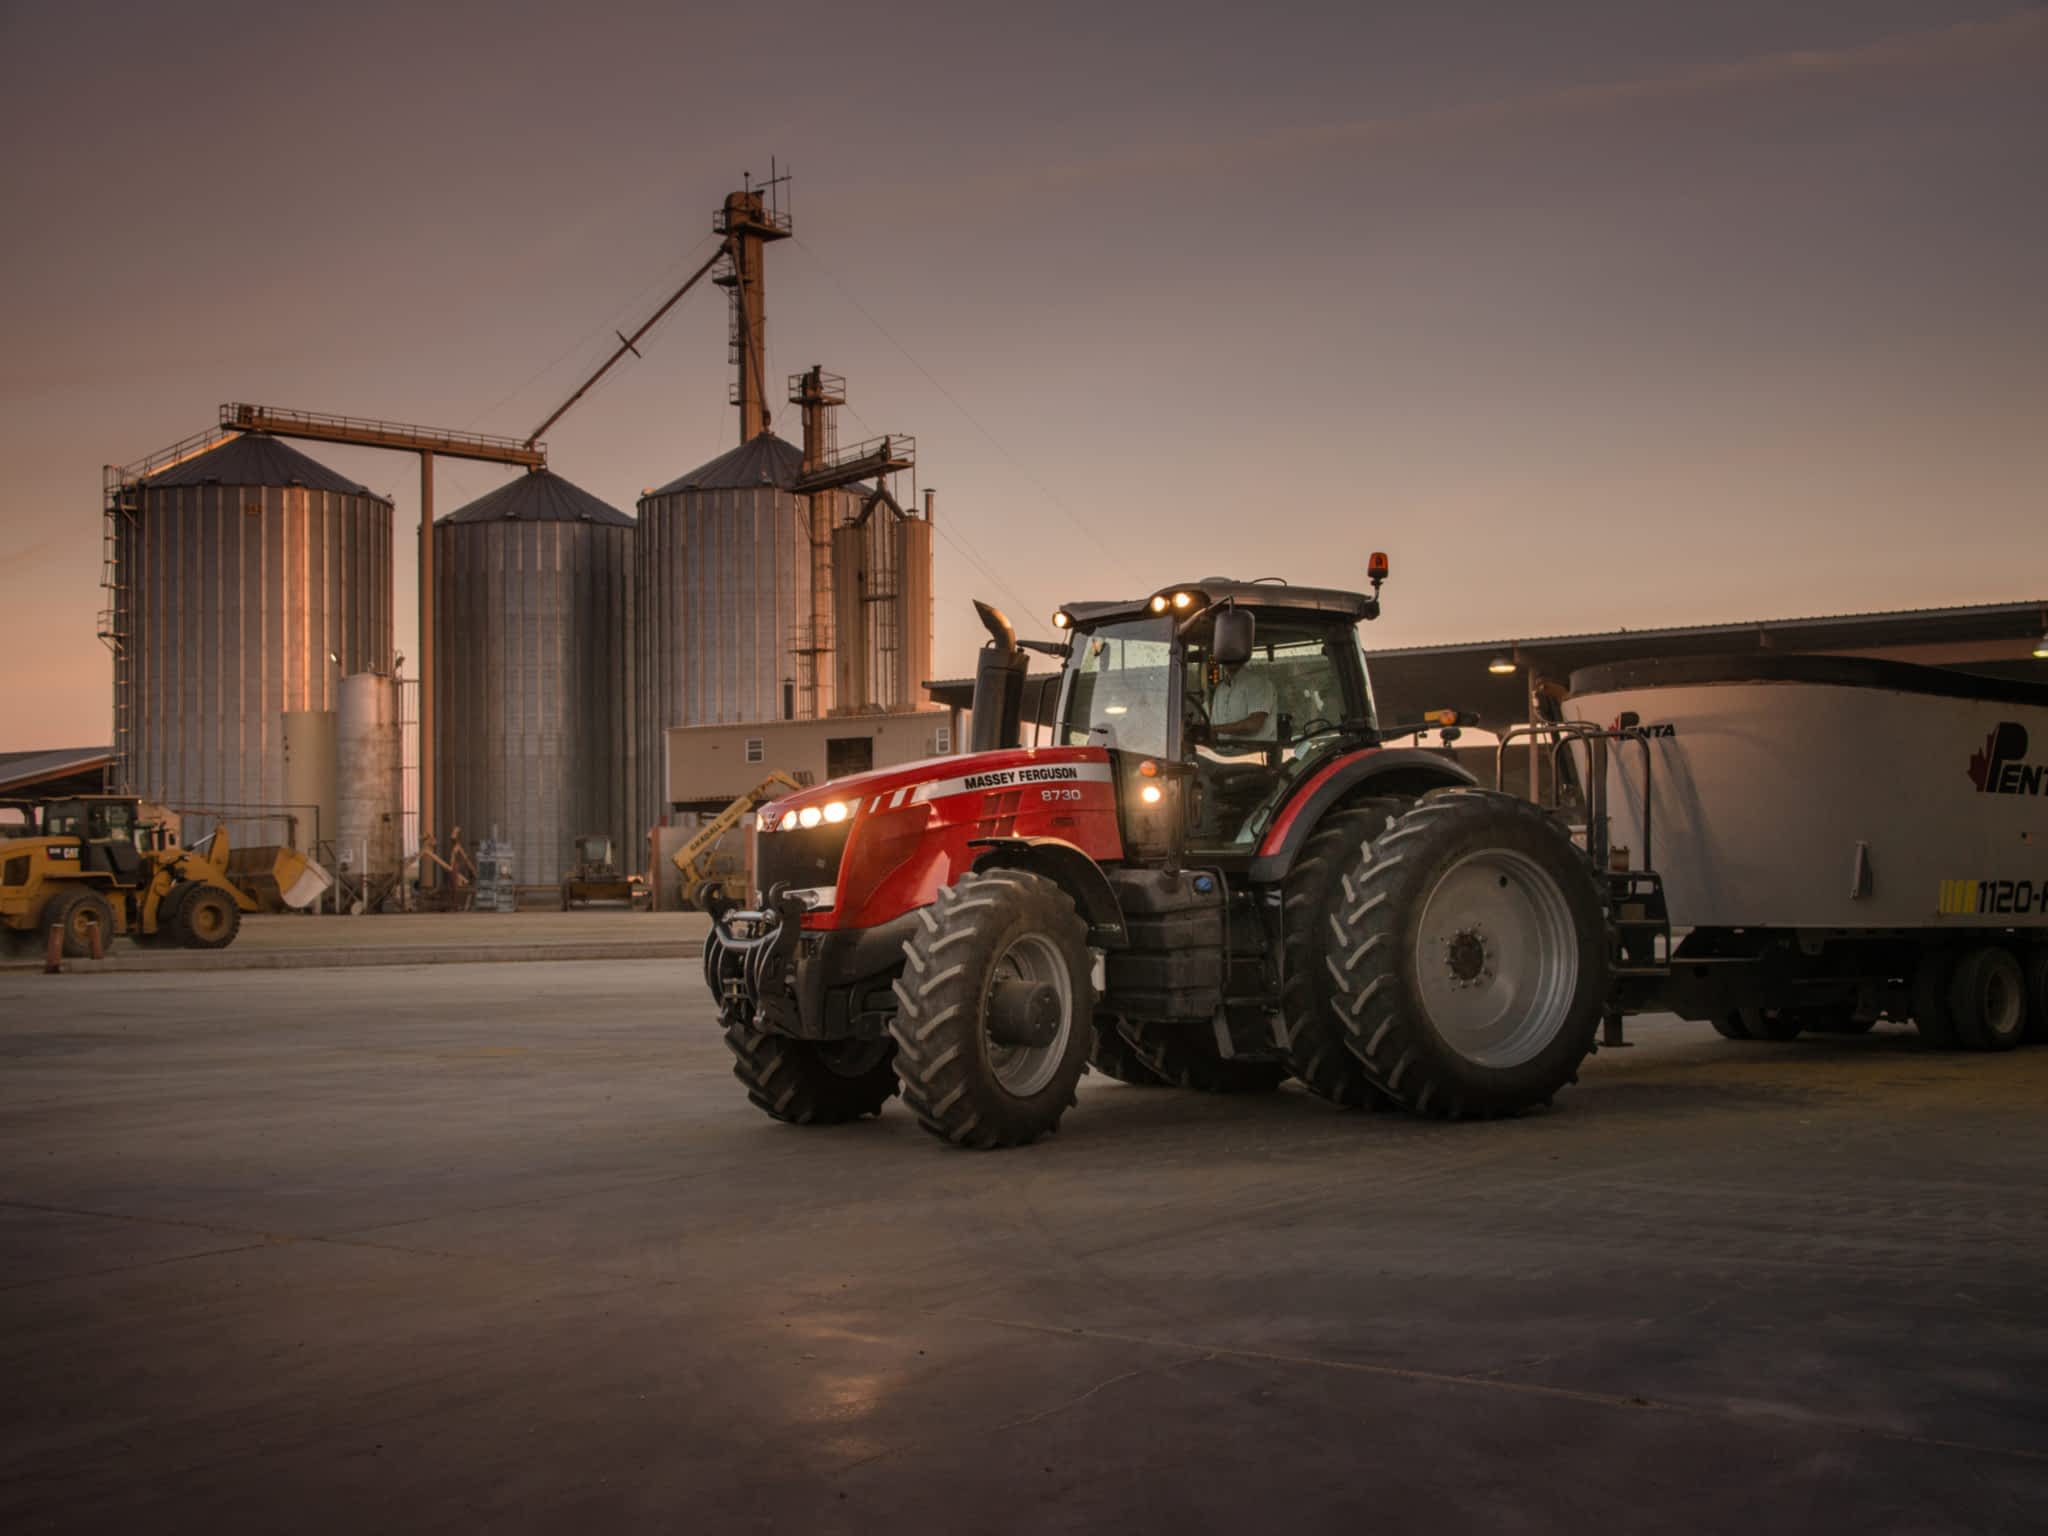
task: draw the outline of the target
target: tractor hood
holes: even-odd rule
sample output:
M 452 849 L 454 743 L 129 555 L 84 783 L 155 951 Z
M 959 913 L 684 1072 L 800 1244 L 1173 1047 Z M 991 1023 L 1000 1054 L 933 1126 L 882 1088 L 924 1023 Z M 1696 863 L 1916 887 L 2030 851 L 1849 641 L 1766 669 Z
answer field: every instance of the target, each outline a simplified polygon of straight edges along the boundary
M 1110 782 L 1112 772 L 1106 748 L 1092 747 L 1005 748 L 981 753 L 936 757 L 841 778 L 781 797 L 763 806 L 759 814 L 762 827 L 777 827 L 788 817 L 815 808 L 823 819 L 839 821 L 882 810 L 1008 790 Z M 828 809 L 836 804 L 845 810 L 835 817 Z

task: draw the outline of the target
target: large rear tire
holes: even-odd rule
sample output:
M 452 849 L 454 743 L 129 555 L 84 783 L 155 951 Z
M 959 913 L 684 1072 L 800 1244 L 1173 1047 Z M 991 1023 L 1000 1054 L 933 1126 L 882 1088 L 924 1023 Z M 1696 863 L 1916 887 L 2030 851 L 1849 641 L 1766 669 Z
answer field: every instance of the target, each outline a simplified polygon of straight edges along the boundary
M 1531 803 L 1486 790 L 1460 789 L 1432 792 L 1344 865 L 1332 905 L 1333 950 L 1349 1047 L 1376 1086 L 1416 1113 L 1447 1118 L 1508 1115 L 1545 1103 L 1570 1082 L 1593 1047 L 1609 988 L 1609 941 L 1597 875 L 1559 822 Z
M 895 987 L 900 1007 L 892 1026 L 905 1103 L 928 1131 L 956 1145 L 984 1149 L 1028 1144 L 1053 1131 L 1071 1104 L 1093 1040 L 1094 1006 L 1086 928 L 1071 899 L 1053 882 L 1026 870 L 969 872 L 919 913 L 919 927 L 904 947 L 905 971 Z
M 1349 859 L 1372 856 L 1373 840 L 1386 831 L 1409 802 L 1382 797 L 1328 818 L 1307 841 L 1285 884 L 1282 913 L 1283 969 L 1281 1011 L 1288 1033 L 1288 1060 L 1292 1071 L 1314 1095 L 1340 1107 L 1377 1109 L 1394 1107 L 1346 1045 L 1346 1029 L 1338 1008 L 1342 993 L 1333 946 L 1342 936 L 1331 909 L 1339 874 Z
M 75 886 L 51 896 L 43 907 L 39 925 L 44 932 L 53 926 L 61 930 L 62 955 L 72 958 L 89 957 L 92 951 L 92 927 L 97 926 L 102 956 L 109 952 L 115 933 L 113 912 L 109 902 L 89 887 Z
M 1967 1049 L 1979 1051 L 2007 1051 L 2016 1048 L 2025 1037 L 2027 1022 L 2026 980 L 2018 959 L 2002 945 L 1982 944 L 1965 951 L 1957 961 L 1949 983 L 1949 1016 L 1959 1041 Z
M 1120 1031 L 1136 1056 L 1160 1081 L 1174 1087 L 1208 1093 L 1235 1094 L 1272 1092 L 1286 1080 L 1290 1069 L 1282 1062 L 1258 1059 L 1225 1058 L 1219 1054 L 1207 1026 L 1185 1023 L 1137 1022 L 1125 1020 Z
M 745 1087 L 751 1101 L 772 1118 L 796 1125 L 838 1124 L 878 1114 L 899 1088 L 893 1065 L 894 1043 L 890 1040 L 809 1041 L 769 1035 L 734 1022 L 725 1029 L 726 1042 L 734 1057 L 734 1075 Z

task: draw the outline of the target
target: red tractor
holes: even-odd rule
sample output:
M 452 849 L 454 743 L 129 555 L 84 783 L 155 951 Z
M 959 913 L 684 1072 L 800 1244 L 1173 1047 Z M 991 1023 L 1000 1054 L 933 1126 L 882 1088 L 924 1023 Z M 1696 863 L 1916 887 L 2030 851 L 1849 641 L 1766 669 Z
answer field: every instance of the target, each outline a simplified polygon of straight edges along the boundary
M 1075 604 L 1054 616 L 1063 641 L 1019 643 L 1001 613 L 977 603 L 991 636 L 978 668 L 970 752 L 835 780 L 763 806 L 755 836 L 756 900 L 747 907 L 715 897 L 704 967 L 742 1083 L 769 1116 L 804 1125 L 875 1115 L 898 1091 L 925 1128 L 953 1143 L 986 1149 L 1028 1143 L 1056 1128 L 1087 1065 L 1121 1080 L 1224 1092 L 1272 1090 L 1290 1076 L 1338 1106 L 1397 1105 L 1435 1117 L 1508 1115 L 1551 1099 L 1592 1048 L 1610 983 L 1603 880 L 1560 822 L 1525 801 L 1482 789 L 1447 754 L 1385 744 L 1419 729 L 1378 723 L 1355 626 L 1377 616 L 1385 557 L 1373 557 L 1370 594 L 1209 578 L 1127 601 Z M 1064 667 L 1051 746 L 1017 745 L 1027 649 L 1057 655 Z

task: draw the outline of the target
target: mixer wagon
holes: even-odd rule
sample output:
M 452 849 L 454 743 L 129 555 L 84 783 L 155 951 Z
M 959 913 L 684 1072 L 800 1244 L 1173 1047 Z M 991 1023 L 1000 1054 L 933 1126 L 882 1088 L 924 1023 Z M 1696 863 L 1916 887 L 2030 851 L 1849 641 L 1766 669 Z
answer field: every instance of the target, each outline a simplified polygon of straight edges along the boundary
M 1592 756 L 1611 868 L 1647 871 L 1616 904 L 1625 943 L 1630 916 L 1668 922 L 1669 937 L 1617 965 L 1617 1006 L 1708 1020 L 1730 1038 L 1788 1040 L 1806 1031 L 1863 1031 L 1882 1017 L 1909 1019 L 1936 1046 L 2002 1051 L 2048 1031 L 2048 687 L 1874 659 L 1789 654 L 1628 662 L 1578 672 L 1555 742 L 1582 762 Z

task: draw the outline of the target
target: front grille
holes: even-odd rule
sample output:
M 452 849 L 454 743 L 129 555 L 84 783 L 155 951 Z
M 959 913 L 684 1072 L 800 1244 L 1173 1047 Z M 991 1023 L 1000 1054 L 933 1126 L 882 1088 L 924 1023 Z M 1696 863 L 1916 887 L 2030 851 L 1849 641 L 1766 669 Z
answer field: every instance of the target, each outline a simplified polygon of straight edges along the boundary
M 777 885 L 806 889 L 836 885 L 842 858 L 853 824 L 851 819 L 837 824 L 822 824 L 816 827 L 759 832 L 756 847 L 756 887 L 763 899 Z

